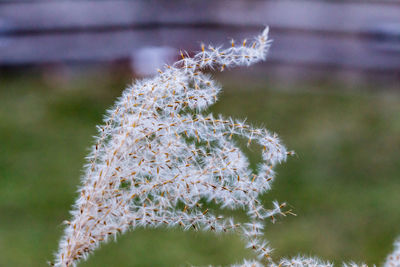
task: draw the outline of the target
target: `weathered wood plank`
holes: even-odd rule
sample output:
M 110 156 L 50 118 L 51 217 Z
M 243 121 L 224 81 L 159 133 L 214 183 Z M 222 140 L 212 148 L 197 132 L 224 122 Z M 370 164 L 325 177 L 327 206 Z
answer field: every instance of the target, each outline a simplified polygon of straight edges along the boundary
M 0 51 L 0 65 L 35 64 L 39 63 L 65 61 L 108 61 L 118 59 L 130 59 L 134 51 L 146 46 L 169 46 L 177 49 L 177 55 L 179 49 L 194 50 L 199 50 L 201 40 L 206 40 L 216 45 L 225 44 L 230 41 L 226 36 L 239 39 L 257 32 L 234 30 L 225 30 L 223 35 L 220 29 L 194 29 L 127 30 L 108 32 L 70 33 L 27 36 L 14 36 L 7 39 Z M 272 31 L 271 36 L 274 40 L 270 55 L 270 61 L 312 65 L 333 66 L 347 68 L 355 68 L 365 70 L 389 71 L 400 72 L 400 53 L 383 53 L 375 48 L 374 42 L 361 42 L 357 39 L 329 37 L 318 35 L 311 36 L 300 34 L 294 34 L 288 35 Z
M 138 1 L 115 0 L 91 1 L 73 1 L 0 2 L 0 65 L 37 64 L 48 62 L 71 61 L 108 61 L 118 59 L 128 59 L 136 49 L 146 46 L 167 46 L 188 50 L 197 49 L 201 40 L 221 44 L 226 42 L 226 36 L 234 38 L 252 35 L 251 31 L 259 31 L 265 25 L 270 25 L 275 43 L 270 56 L 273 61 L 366 69 L 400 71 L 399 41 L 381 41 L 369 35 L 359 39 L 360 34 L 370 32 L 379 23 L 393 23 L 400 26 L 400 5 L 390 4 L 355 2 L 282 1 L 264 1 L 260 0 L 244 1 L 237 0 L 201 1 L 192 0 L 171 2 L 158 0 Z M 391 48 L 384 50 L 379 48 L 384 46 Z
M 377 2 L 334 2 L 302 1 L 269 1 L 255 0 L 251 1 L 225 0 L 214 1 L 210 0 L 197 1 L 193 0 L 183 1 L 171 1 L 151 0 L 146 1 L 130 0 L 106 0 L 102 1 L 52 1 L 12 2 L 0 3 L 0 28 L 11 33 L 52 30 L 53 31 L 62 31 L 74 29 L 98 29 L 114 27 L 134 27 L 163 24 L 179 25 L 198 24 L 217 24 L 239 26 L 271 25 L 271 27 L 304 30 L 351 33 L 367 31 L 378 22 L 400 22 L 400 5 L 390 4 L 381 4 Z

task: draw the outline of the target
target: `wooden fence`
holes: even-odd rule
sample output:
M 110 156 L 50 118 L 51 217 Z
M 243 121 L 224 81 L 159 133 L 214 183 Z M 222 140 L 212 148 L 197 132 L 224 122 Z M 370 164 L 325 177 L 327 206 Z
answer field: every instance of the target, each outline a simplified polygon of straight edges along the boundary
M 0 66 L 13 66 L 39 64 L 51 62 L 105 62 L 131 58 L 133 52 L 141 48 L 151 46 L 166 46 L 186 50 L 198 50 L 202 40 L 216 44 L 224 44 L 231 38 L 240 39 L 260 31 L 264 25 L 270 25 L 274 42 L 269 61 L 300 66 L 309 65 L 321 68 L 327 67 L 400 73 L 400 2 L 360 2 L 285 1 L 239 0 L 166 1 L 158 0 L 102 0 L 96 1 L 82 0 L 80 1 L 58 1 L 0 2 Z

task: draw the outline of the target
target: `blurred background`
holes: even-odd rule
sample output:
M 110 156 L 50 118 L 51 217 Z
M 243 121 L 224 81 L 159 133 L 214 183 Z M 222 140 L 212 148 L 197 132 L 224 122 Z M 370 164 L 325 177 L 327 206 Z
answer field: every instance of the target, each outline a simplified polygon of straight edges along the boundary
M 219 102 L 208 111 L 238 118 L 247 118 L 248 123 L 277 132 L 289 149 L 295 150 L 297 154 L 280 166 L 273 190 L 262 197 L 267 207 L 271 200 L 286 201 L 297 215 L 281 218 L 275 224 L 267 223 L 266 237 L 275 249 L 274 257 L 304 255 L 318 256 L 336 263 L 351 261 L 381 264 L 392 248 L 392 244 L 400 232 L 400 2 L 396 0 L 269 1 L 265 0 L 171 1 L 154 0 L 38 1 L 0 1 L 0 266 L 45 266 L 56 250 L 63 230 L 62 222 L 69 217 L 68 211 L 75 199 L 84 159 L 105 111 L 134 79 L 153 75 L 156 69 L 177 59 L 181 49 L 193 53 L 200 49 L 201 42 L 229 46 L 232 37 L 239 42 L 260 32 L 266 24 L 270 26 L 270 36 L 274 41 L 267 61 L 248 68 L 230 70 L 214 75 L 224 87 Z M 236 235 L 216 235 L 207 233 L 141 229 L 131 232 L 102 247 L 83 266 L 185 266 L 228 265 L 254 256 L 245 249 L 242 241 Z M 247 153 L 254 167 L 259 159 L 251 148 Z M 244 214 L 223 213 L 240 217 Z

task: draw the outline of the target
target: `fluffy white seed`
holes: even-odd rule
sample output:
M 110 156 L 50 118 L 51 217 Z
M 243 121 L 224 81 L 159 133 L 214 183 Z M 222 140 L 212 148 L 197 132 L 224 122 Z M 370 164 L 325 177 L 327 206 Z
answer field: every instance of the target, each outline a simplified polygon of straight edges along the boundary
M 223 69 L 236 66 L 249 65 L 265 59 L 270 43 L 267 29 L 250 44 L 224 49 L 209 46 L 191 58 L 182 53 L 182 59 L 171 66 L 167 66 L 154 78 L 138 81 L 125 90 L 113 108 L 109 110 L 102 126 L 98 126 L 98 136 L 89 156 L 78 197 L 71 213 L 72 217 L 68 222 L 56 256 L 55 266 L 72 266 L 86 257 L 101 244 L 120 233 L 140 227 L 180 226 L 184 229 L 208 230 L 218 232 L 240 230 L 249 243 L 256 242 L 253 249 L 262 257 L 270 252 L 265 243 L 253 237 L 262 235 L 262 220 L 281 213 L 279 206 L 267 211 L 259 204 L 258 196 L 268 190 L 274 174 L 273 166 L 286 159 L 287 151 L 276 136 L 263 129 L 257 129 L 230 118 L 207 116 L 198 113 L 216 101 L 220 88 L 203 69 Z M 243 227 L 231 220 L 214 215 L 199 204 L 202 198 L 228 208 L 246 208 L 253 222 Z M 258 173 L 252 173 L 247 159 L 231 137 L 240 136 L 261 146 L 264 161 L 259 167 Z

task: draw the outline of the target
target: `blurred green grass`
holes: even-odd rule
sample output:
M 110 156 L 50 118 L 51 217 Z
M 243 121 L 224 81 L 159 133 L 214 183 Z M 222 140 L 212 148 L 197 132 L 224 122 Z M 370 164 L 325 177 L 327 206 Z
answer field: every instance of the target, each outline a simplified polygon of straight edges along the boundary
M 390 250 L 394 239 L 400 232 L 400 157 L 400 92 L 372 92 L 363 87 L 347 90 L 341 83 L 306 83 L 283 86 L 276 82 L 262 82 L 246 84 L 225 79 L 224 90 L 219 102 L 211 108 L 212 112 L 246 119 L 249 123 L 267 128 L 278 133 L 285 144 L 298 153 L 278 168 L 278 175 L 272 191 L 262 198 L 267 207 L 271 200 L 287 201 L 297 215 L 279 219 L 276 224 L 267 224 L 266 236 L 275 250 L 275 256 L 318 255 L 325 259 L 337 262 L 354 260 L 380 264 Z M 126 76 L 107 73 L 93 73 L 74 77 L 64 82 L 51 82 L 35 74 L 11 75 L 1 81 L 0 104 L 0 266 L 43 266 L 51 259 L 63 230 L 62 221 L 68 218 L 68 211 L 75 198 L 85 155 L 95 133 L 95 125 L 100 123 L 106 108 L 110 107 L 130 79 Z M 225 265 L 239 261 L 244 257 L 252 257 L 237 236 L 164 230 L 145 230 L 141 229 L 118 238 L 118 243 L 113 242 L 103 246 L 81 266 L 181 266 L 214 264 Z M 256 153 L 249 153 L 253 166 L 257 160 Z

